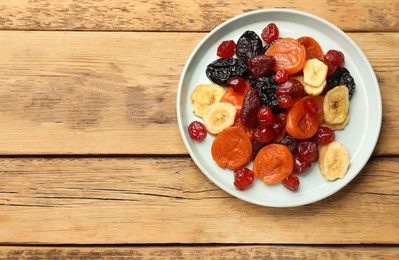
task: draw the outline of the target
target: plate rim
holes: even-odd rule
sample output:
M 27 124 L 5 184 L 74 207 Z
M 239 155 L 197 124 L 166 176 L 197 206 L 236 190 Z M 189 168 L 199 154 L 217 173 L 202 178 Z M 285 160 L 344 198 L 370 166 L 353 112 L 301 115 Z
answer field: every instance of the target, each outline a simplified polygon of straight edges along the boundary
M 309 13 L 292 9 L 284 8 L 271 8 L 267 9 L 261 9 L 243 13 L 226 20 L 207 33 L 195 47 L 186 61 L 179 79 L 178 89 L 176 99 L 176 108 L 177 118 L 180 135 L 191 158 L 204 175 L 214 183 L 217 186 L 229 194 L 246 202 L 262 206 L 271 207 L 294 207 L 307 205 L 322 200 L 331 196 L 348 185 L 362 170 L 370 158 L 376 146 L 380 135 L 382 122 L 382 104 L 381 91 L 375 72 L 366 56 L 359 46 L 343 31 L 338 27 L 328 21 Z M 282 12 L 286 15 L 292 14 L 304 16 L 313 19 L 330 27 L 351 43 L 358 53 L 363 59 L 368 70 L 372 72 L 371 77 L 373 81 L 373 85 L 377 86 L 376 91 L 377 107 L 372 110 L 377 113 L 378 125 L 374 129 L 372 143 L 370 143 L 370 148 L 371 147 L 365 157 L 366 158 L 359 168 L 360 170 L 352 176 L 346 176 L 343 184 L 332 188 L 329 192 L 322 196 L 319 196 L 312 200 L 300 201 L 295 200 L 293 203 L 270 203 L 270 200 L 266 203 L 246 197 L 243 192 L 234 191 L 222 185 L 210 174 L 207 171 L 200 162 L 192 149 L 188 139 L 184 133 L 185 130 L 183 125 L 181 111 L 181 96 L 184 78 L 185 78 L 189 67 L 193 59 L 198 51 L 204 43 L 223 27 L 237 20 L 244 19 L 249 16 L 267 13 L 274 13 L 277 12 Z

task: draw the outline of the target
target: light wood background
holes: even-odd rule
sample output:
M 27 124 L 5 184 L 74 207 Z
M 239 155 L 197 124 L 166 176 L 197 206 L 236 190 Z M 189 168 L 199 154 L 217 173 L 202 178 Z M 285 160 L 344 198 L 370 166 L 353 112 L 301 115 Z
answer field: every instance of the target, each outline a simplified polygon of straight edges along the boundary
M 236 258 L 303 259 L 399 259 L 399 90 L 399 1 L 393 1 L 232 1 L 115 1 L 74 1 L 17 0 L 0 2 L 0 259 L 72 259 L 128 258 L 205 259 Z M 178 81 L 186 60 L 198 42 L 212 29 L 223 21 L 245 12 L 272 7 L 290 8 L 315 14 L 343 29 L 363 50 L 374 68 L 380 85 L 383 101 L 383 122 L 380 138 L 372 157 L 358 177 L 338 193 L 322 201 L 302 207 L 281 209 L 255 206 L 232 197 L 218 188 L 201 173 L 188 155 L 178 131 L 175 106 Z

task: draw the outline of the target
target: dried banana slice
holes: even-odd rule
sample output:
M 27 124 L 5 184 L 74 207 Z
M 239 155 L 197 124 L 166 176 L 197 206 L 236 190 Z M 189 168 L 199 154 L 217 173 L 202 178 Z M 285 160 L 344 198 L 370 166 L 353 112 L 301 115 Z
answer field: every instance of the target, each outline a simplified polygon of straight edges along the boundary
M 224 93 L 224 89 L 223 87 L 216 84 L 200 84 L 195 88 L 190 97 L 193 111 L 193 113 L 197 116 L 202 118 L 206 108 L 212 104 L 219 102 L 222 97 Z
M 329 124 L 338 124 L 343 123 L 348 116 L 349 104 L 349 92 L 347 86 L 337 86 L 326 93 L 323 104 L 324 118 L 325 122 Z
M 336 179 L 345 177 L 346 173 L 347 173 L 350 162 L 350 157 L 348 152 L 344 145 L 336 141 L 330 143 L 321 147 L 319 153 L 318 166 L 323 177 L 327 180 L 331 180 L 331 181 Z
M 221 132 L 228 127 L 233 126 L 235 119 L 237 110 L 232 104 L 224 102 L 218 102 L 220 103 L 215 103 L 207 107 L 203 115 L 204 124 L 206 127 L 209 133 L 213 134 L 217 134 Z

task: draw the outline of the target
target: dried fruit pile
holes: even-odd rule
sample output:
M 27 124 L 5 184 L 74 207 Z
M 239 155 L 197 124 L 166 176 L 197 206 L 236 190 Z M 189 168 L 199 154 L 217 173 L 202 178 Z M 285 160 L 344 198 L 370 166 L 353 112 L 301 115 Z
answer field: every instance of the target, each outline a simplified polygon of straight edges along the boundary
M 340 143 L 336 141 L 334 131 L 344 129 L 349 120 L 349 111 L 350 99 L 355 89 L 355 83 L 349 71 L 344 67 L 345 59 L 344 54 L 337 50 L 329 50 L 325 54 L 317 41 L 309 36 L 304 36 L 297 39 L 281 37 L 277 26 L 273 22 L 263 29 L 260 37 L 253 31 L 245 31 L 236 42 L 230 39 L 222 42 L 217 49 L 218 58 L 207 66 L 206 75 L 213 83 L 198 85 L 190 96 L 194 114 L 203 119 L 203 123 L 197 120 L 189 125 L 188 130 L 191 138 L 196 141 L 202 141 L 208 133 L 216 135 L 210 151 L 214 160 L 220 167 L 234 170 L 234 184 L 238 190 L 243 190 L 251 186 L 255 176 L 268 185 L 280 183 L 289 190 L 296 191 L 300 184 L 298 176 L 308 172 L 314 162 L 318 164 L 322 176 L 327 180 L 334 180 L 345 176 L 349 166 L 350 158 L 347 149 Z M 246 167 L 253 160 L 252 169 Z

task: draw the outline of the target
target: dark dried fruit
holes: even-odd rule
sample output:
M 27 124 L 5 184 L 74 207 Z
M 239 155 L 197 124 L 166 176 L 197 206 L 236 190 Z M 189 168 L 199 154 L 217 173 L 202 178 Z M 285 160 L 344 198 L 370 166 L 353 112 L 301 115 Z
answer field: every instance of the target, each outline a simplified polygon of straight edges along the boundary
M 298 143 L 295 138 L 288 134 L 286 134 L 282 140 L 281 139 L 280 144 L 286 145 L 290 151 L 292 153 L 290 154 L 296 155 L 298 150 Z
M 258 78 L 263 77 L 268 75 L 273 67 L 275 63 L 275 58 L 271 56 L 266 56 L 262 54 L 260 55 L 254 56 L 248 59 L 247 64 L 249 73 L 251 77 Z
M 236 47 L 236 51 L 237 57 L 238 57 L 245 62 L 250 58 L 257 55 L 263 54 L 263 48 L 262 41 L 258 35 L 253 31 L 245 31 L 240 37 L 237 42 Z
M 236 76 L 245 77 L 247 74 L 247 68 L 246 64 L 242 61 L 238 59 L 234 58 L 223 58 L 214 61 L 209 64 L 206 69 L 206 74 L 209 79 L 215 83 L 221 85 L 226 85 L 230 77 Z
M 261 106 L 261 103 L 258 91 L 256 89 L 252 88 L 246 93 L 246 94 L 244 98 L 243 105 L 241 110 L 240 115 L 241 122 L 244 126 L 252 128 L 257 126 L 258 124 L 257 116 L 257 112 Z
M 252 143 L 252 151 L 251 160 L 254 160 L 259 151 L 267 144 L 265 143 L 263 143 L 257 142 L 255 139 Z
M 276 93 L 276 90 L 278 86 L 278 83 L 273 79 L 274 74 L 270 73 L 267 77 L 262 77 L 257 79 L 251 78 L 250 79 L 250 83 L 252 87 L 258 90 L 260 99 L 263 106 L 267 106 L 271 108 L 272 109 L 274 114 L 276 114 L 282 111 L 282 110 L 278 105 Z
M 334 73 L 327 79 L 327 83 L 328 89 L 331 89 L 337 86 L 344 85 L 348 88 L 349 92 L 349 97 L 351 97 L 352 96 L 355 89 L 356 85 L 353 78 L 348 70 L 344 67 L 337 67 Z
M 277 39 L 269 43 L 266 43 L 263 48 L 263 53 L 265 53 L 272 45 L 272 44 L 278 40 L 278 37 Z

